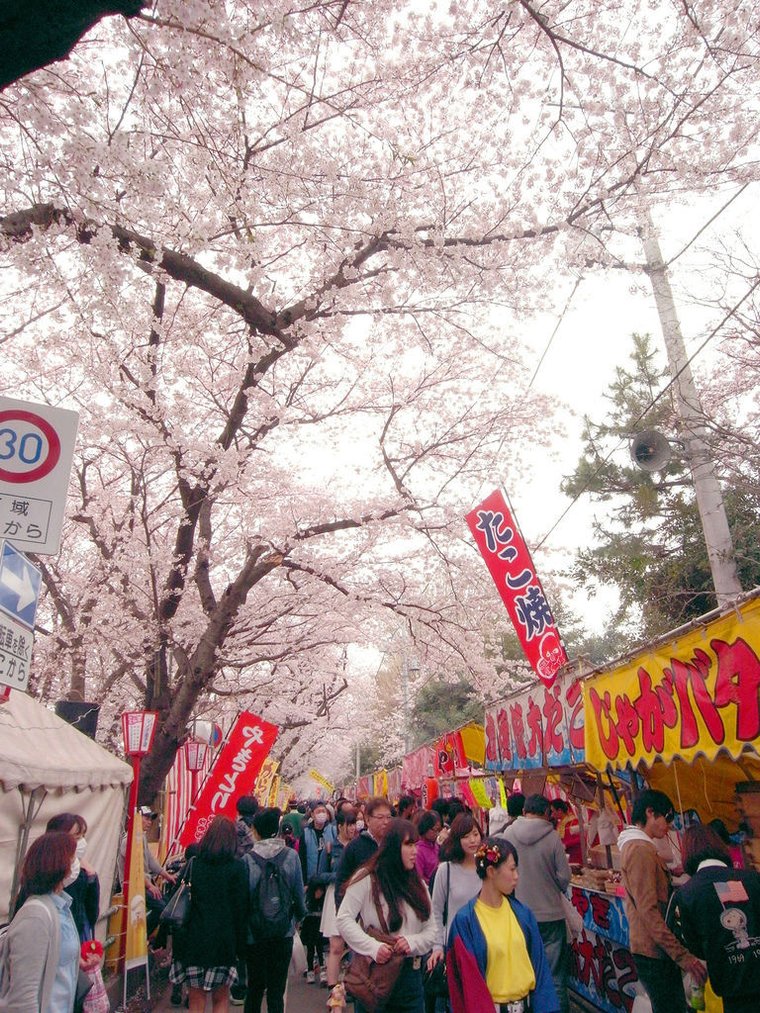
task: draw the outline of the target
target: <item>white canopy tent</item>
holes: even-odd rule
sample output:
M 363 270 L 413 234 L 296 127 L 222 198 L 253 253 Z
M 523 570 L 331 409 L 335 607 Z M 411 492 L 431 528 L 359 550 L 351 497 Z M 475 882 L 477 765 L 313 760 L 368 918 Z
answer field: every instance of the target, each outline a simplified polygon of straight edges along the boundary
M 0 705 L 0 924 L 7 921 L 11 897 L 15 893 L 19 867 L 29 844 L 44 831 L 47 821 L 56 814 L 67 812 L 82 815 L 88 824 L 86 861 L 98 872 L 101 885 L 101 913 L 108 908 L 122 826 L 127 787 L 132 780 L 132 768 L 26 694 L 13 690 L 8 701 Z

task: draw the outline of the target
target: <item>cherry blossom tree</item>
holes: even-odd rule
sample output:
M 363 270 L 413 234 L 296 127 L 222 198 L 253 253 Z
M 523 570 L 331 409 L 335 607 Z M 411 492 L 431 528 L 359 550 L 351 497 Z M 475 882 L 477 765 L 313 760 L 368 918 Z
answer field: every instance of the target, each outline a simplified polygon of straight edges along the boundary
M 387 621 L 402 625 L 435 667 L 465 664 L 478 687 L 494 681 L 494 665 L 483 656 L 481 631 L 495 600 L 464 530 L 462 516 L 505 472 L 515 484 L 529 476 L 526 452 L 549 431 L 550 406 L 527 392 L 519 329 L 534 309 L 551 306 L 557 276 L 583 265 L 614 266 L 625 254 L 641 202 L 755 179 L 757 33 L 750 4 L 730 0 L 658 8 L 636 2 L 516 3 L 500 10 L 477 0 L 421 11 L 415 3 L 324 0 L 310 4 L 164 0 L 131 20 L 102 20 L 62 66 L 23 78 L 0 98 L 2 150 L 3 329 L 13 353 L 6 392 L 78 407 L 83 418 L 64 549 L 44 563 L 46 632 L 35 647 L 36 690 L 97 696 L 109 717 L 135 699 L 161 712 L 156 748 L 143 766 L 143 798 L 154 796 L 198 706 L 250 705 L 283 727 L 282 754 L 303 762 L 345 683 L 344 645 L 381 638 Z

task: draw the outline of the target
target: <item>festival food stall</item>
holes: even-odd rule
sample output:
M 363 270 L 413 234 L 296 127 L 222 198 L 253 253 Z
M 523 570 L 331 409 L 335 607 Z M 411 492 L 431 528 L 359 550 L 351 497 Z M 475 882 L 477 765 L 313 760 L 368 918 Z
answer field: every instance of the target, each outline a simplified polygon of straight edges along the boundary
M 760 821 L 755 822 L 755 813 L 760 814 L 760 617 L 760 599 L 756 590 L 730 610 L 716 610 L 638 651 L 612 667 L 591 676 L 583 684 L 587 762 L 602 772 L 636 778 L 669 794 L 680 815 L 676 823 L 680 829 L 694 821 L 723 820 L 730 833 L 746 830 L 745 860 L 756 865 L 760 856 Z M 610 1011 L 633 1008 L 636 973 L 628 946 L 628 928 L 619 886 L 610 879 L 596 891 L 574 886 L 572 900 L 584 920 L 584 932 L 575 945 L 576 981 L 583 996 L 597 992 L 599 1008 Z
M 572 935 L 573 965 L 571 988 L 594 1007 L 606 1011 L 631 1010 L 637 991 L 637 975 L 628 946 L 628 927 L 614 872 L 608 868 L 610 845 L 602 827 L 600 844 L 589 847 L 596 838 L 600 813 L 608 817 L 606 822 L 622 824 L 625 787 L 615 778 L 602 779 L 600 772 L 587 763 L 584 729 L 583 688 L 580 672 L 567 666 L 550 686 L 537 683 L 490 706 L 486 712 L 486 769 L 500 771 L 506 780 L 518 785 L 524 794 L 543 793 L 550 797 L 562 797 L 573 805 L 578 816 L 583 863 L 575 866 L 570 898 L 584 925 Z
M 739 830 L 743 819 L 752 831 L 754 804 L 752 797 L 760 791 L 760 594 L 757 589 L 728 611 L 716 610 L 654 643 L 613 668 L 596 674 L 584 684 L 586 723 L 586 752 L 588 761 L 604 771 L 636 771 L 653 787 L 669 793 L 680 813 L 695 812 L 702 823 L 719 817 L 732 833 Z M 748 836 L 745 845 L 746 859 L 760 865 L 760 837 Z

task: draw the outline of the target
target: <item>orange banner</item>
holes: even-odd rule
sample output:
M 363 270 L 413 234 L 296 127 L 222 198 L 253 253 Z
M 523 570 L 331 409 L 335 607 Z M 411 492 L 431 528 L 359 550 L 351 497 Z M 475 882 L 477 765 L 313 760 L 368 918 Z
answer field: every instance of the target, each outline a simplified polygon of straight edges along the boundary
M 689 763 L 700 754 L 711 760 L 723 749 L 735 759 L 747 745 L 760 751 L 760 599 L 755 599 L 668 644 L 641 654 L 618 668 L 591 678 L 583 684 L 587 762 L 598 769 L 653 762 L 658 758 L 668 763 L 678 756 Z

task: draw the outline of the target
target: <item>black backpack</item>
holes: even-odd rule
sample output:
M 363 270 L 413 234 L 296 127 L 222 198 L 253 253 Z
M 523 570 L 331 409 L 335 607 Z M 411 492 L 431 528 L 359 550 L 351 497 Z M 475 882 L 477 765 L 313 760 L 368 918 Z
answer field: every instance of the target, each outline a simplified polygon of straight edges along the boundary
M 284 848 L 270 859 L 265 859 L 254 850 L 247 855 L 259 868 L 260 876 L 251 896 L 252 911 L 250 920 L 254 941 L 284 938 L 288 933 L 291 925 L 293 909 L 291 889 L 284 872 L 284 865 L 290 852 L 288 848 Z

